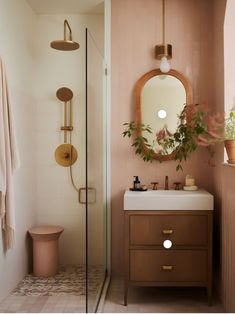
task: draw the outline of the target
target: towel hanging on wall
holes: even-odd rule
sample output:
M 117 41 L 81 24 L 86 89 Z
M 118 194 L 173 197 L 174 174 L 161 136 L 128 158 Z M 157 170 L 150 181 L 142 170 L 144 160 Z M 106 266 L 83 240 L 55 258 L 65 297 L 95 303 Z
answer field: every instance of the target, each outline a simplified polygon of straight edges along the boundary
M 6 251 L 14 246 L 15 217 L 14 199 L 13 182 L 13 173 L 20 165 L 19 156 L 16 141 L 13 118 L 10 104 L 5 68 L 2 60 L 0 56 L 0 215 L 3 232 L 4 242 L 4 247 Z

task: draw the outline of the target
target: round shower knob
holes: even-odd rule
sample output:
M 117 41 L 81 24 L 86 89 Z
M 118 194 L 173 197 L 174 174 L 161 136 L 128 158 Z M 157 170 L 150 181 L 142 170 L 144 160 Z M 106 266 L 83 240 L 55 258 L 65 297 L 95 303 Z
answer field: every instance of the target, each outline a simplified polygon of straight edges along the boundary
M 64 158 L 67 159 L 71 158 L 70 157 L 70 154 L 66 152 L 64 154 Z
M 68 167 L 72 165 L 76 162 L 78 156 L 77 151 L 73 145 L 69 144 L 63 144 L 59 146 L 58 146 L 55 151 L 55 156 L 56 162 L 60 165 L 64 167 Z

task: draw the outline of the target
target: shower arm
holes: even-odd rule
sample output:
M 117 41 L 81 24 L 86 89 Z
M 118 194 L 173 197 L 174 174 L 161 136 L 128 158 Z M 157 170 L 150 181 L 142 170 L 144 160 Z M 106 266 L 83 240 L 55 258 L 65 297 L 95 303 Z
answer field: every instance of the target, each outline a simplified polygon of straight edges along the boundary
M 67 20 L 64 20 L 64 41 L 67 41 L 66 36 L 66 25 L 69 31 L 69 40 L 72 41 L 72 30 Z

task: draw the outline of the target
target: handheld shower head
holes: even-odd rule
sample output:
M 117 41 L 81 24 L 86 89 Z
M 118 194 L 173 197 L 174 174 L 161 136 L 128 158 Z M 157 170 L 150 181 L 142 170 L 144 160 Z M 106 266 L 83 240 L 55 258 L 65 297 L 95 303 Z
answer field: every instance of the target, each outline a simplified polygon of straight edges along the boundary
M 66 87 L 62 87 L 58 89 L 56 93 L 57 98 L 61 101 L 66 102 L 70 101 L 73 97 L 73 93 L 72 90 Z

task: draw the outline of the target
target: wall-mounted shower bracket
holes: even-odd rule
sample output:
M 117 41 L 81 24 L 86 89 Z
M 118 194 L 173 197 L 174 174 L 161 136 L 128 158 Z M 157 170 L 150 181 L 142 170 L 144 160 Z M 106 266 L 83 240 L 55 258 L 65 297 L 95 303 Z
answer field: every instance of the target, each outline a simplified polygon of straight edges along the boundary
M 73 127 L 71 126 L 64 126 L 60 128 L 61 130 L 66 131 L 73 131 Z

